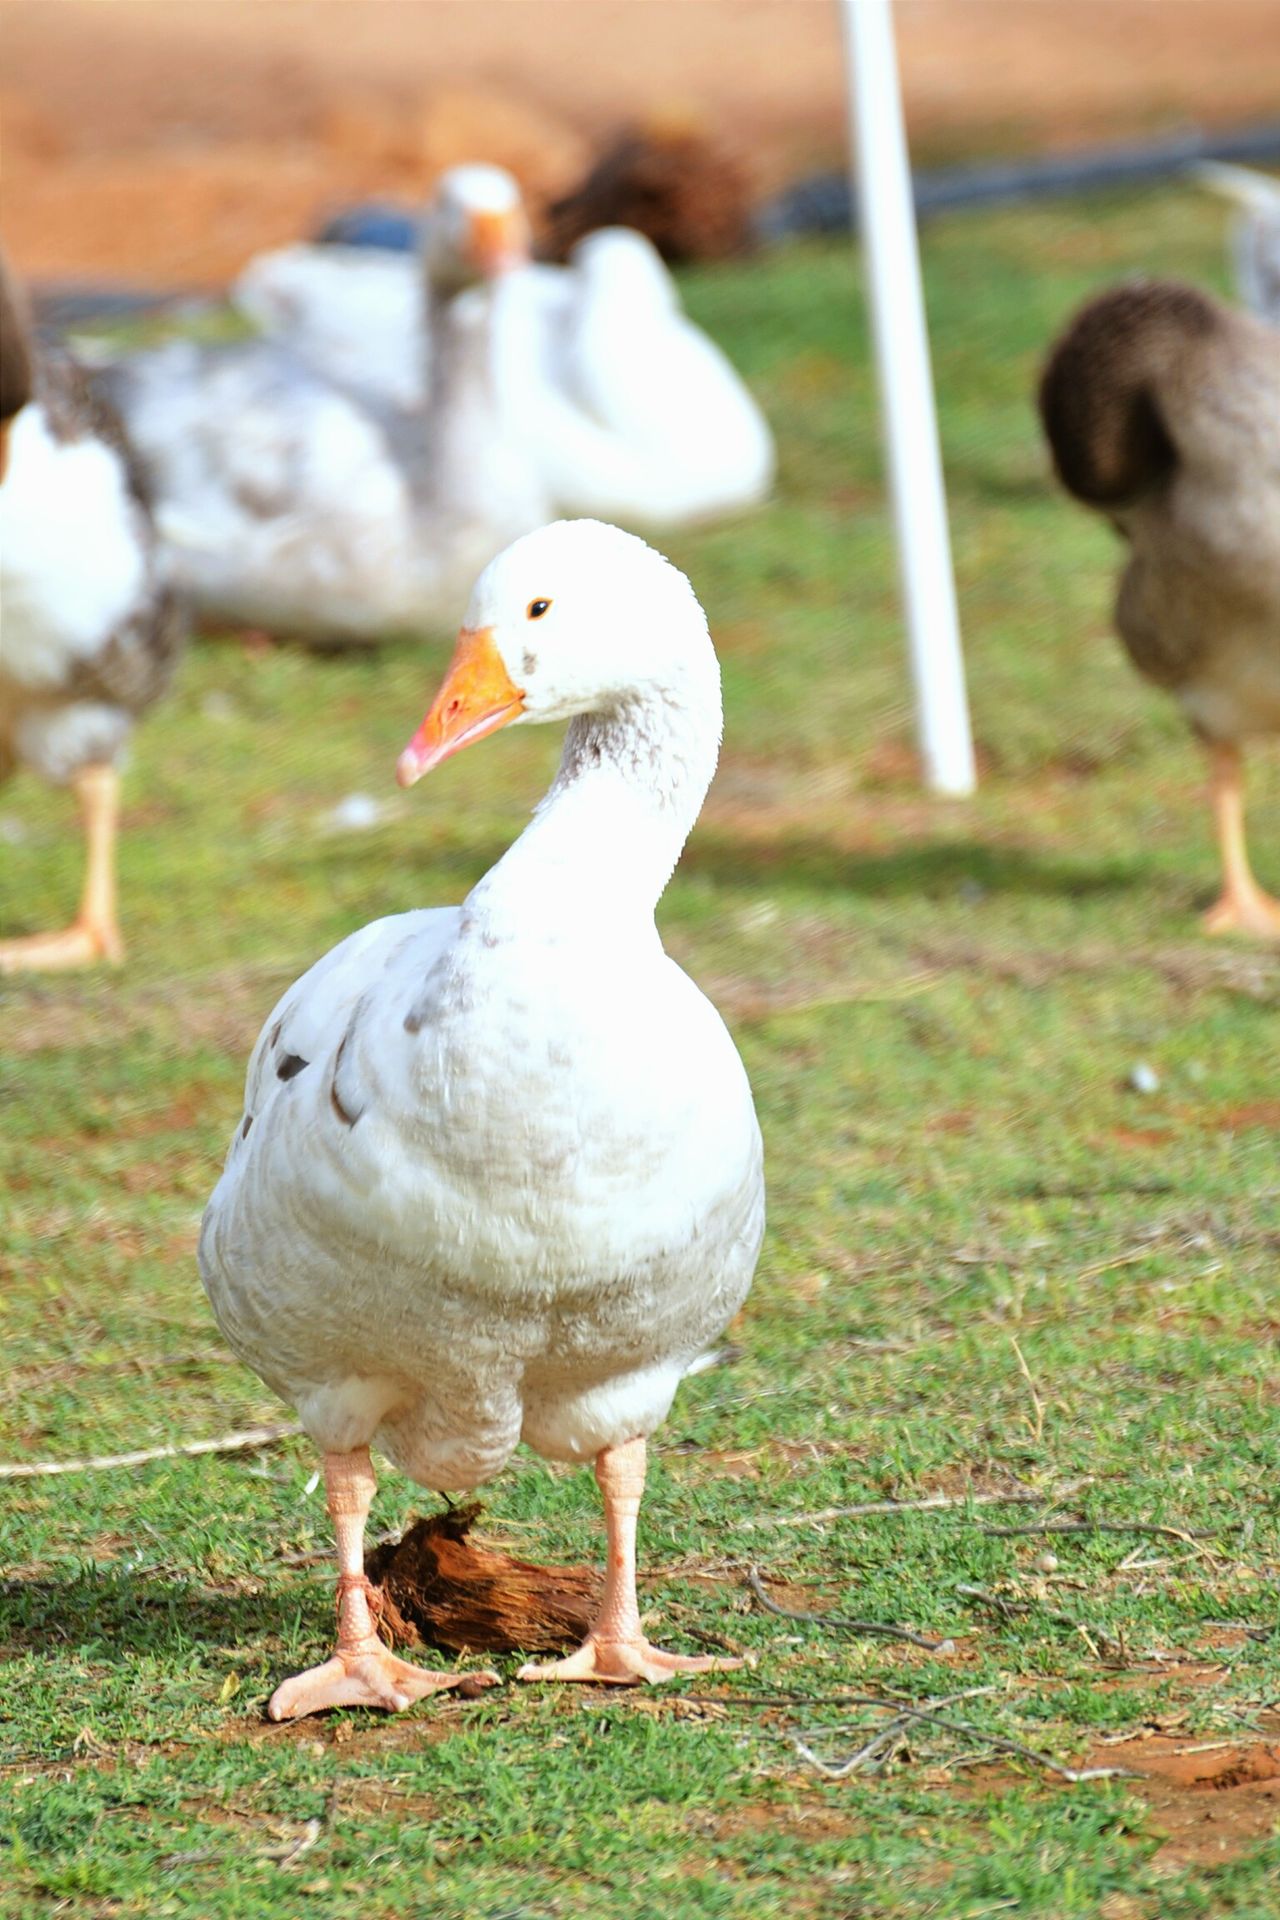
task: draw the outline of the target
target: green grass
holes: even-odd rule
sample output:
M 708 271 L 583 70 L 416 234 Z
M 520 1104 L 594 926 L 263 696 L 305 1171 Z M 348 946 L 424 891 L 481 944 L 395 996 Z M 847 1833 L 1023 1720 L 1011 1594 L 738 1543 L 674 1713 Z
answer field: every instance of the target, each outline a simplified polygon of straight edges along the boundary
M 768 512 L 664 542 L 703 595 L 724 662 L 728 733 L 720 777 L 660 915 L 668 945 L 725 1008 L 751 1072 L 768 1145 L 771 1227 L 733 1366 L 690 1380 L 658 1442 L 642 1526 L 648 1602 L 673 1643 L 752 1649 L 756 1670 L 649 1696 L 516 1690 L 376 1723 L 355 1714 L 269 1731 L 260 1715 L 272 1682 L 321 1651 L 333 1617 L 328 1568 L 283 1562 L 328 1540 L 307 1446 L 5 1486 L 0 1532 L 0 1884 L 3 1915 L 382 1916 L 819 1916 L 821 1920 L 1275 1916 L 1276 1806 L 1249 1789 L 1159 1798 L 1124 1780 L 1065 1786 L 1016 1761 L 970 1769 L 971 1749 L 927 1729 L 882 1777 L 826 1781 L 795 1752 L 793 1731 L 831 1759 L 859 1744 L 842 1691 L 927 1699 L 985 1687 L 955 1713 L 1068 1762 L 1112 1735 L 1157 1728 L 1188 1743 L 1276 1740 L 1280 1640 L 1218 1625 L 1275 1626 L 1280 1571 L 1278 958 L 1202 938 L 1193 917 L 1216 880 L 1197 756 L 1171 705 L 1136 682 L 1107 632 L 1115 543 L 1051 489 L 1028 397 L 1047 337 L 1089 289 L 1134 268 L 1221 283 L 1218 209 L 1169 193 L 951 220 L 926 232 L 926 268 L 983 791 L 970 806 L 928 801 L 918 789 L 864 316 L 847 250 L 811 248 L 685 280 L 688 303 L 749 372 L 780 431 L 782 484 Z M 397 799 L 390 768 L 437 682 L 446 642 L 356 659 L 195 647 L 173 696 L 139 733 L 121 866 L 130 963 L 122 977 L 6 983 L 0 1005 L 2 1457 L 57 1458 L 200 1437 L 279 1415 L 264 1389 L 223 1352 L 194 1274 L 195 1228 L 235 1118 L 247 1049 L 277 990 L 336 938 L 371 916 L 459 896 L 517 831 L 558 750 L 546 731 L 504 736 Z M 64 919 L 82 858 L 65 799 L 21 782 L 0 798 L 7 931 Z M 595 1558 L 601 1544 L 592 1480 L 523 1457 L 488 1491 L 491 1527 L 536 1558 Z M 754 1562 L 786 1604 L 954 1636 L 941 1655 L 764 1614 L 745 1583 Z M 830 1506 L 1039 1487 L 1045 1504 L 784 1524 Z M 1056 1512 L 1206 1531 L 1204 1538 L 1099 1532 L 1046 1539 L 984 1530 Z M 1261 754 L 1254 772 L 1255 842 L 1263 875 L 1280 886 L 1280 779 Z M 355 789 L 387 799 L 385 822 L 363 835 L 327 832 L 326 810 Z M 395 1526 L 432 1499 L 387 1471 L 374 1525 Z M 1003 1614 L 960 1592 L 969 1585 L 1026 1605 Z M 1149 1097 L 1126 1086 L 1139 1060 L 1160 1076 Z

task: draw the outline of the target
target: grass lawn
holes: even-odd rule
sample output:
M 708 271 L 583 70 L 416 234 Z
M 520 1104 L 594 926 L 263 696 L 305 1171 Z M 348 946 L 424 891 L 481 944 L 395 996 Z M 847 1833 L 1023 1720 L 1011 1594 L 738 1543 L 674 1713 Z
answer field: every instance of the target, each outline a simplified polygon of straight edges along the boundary
M 647 1693 L 508 1688 L 384 1721 L 351 1714 L 271 1729 L 261 1711 L 275 1681 L 321 1654 L 333 1615 L 326 1522 L 307 1444 L 4 1485 L 0 1529 L 0 1912 L 7 1916 L 614 1917 L 795 1915 L 827 1920 L 1276 1916 L 1280 1761 L 1279 956 L 1202 937 L 1194 916 L 1217 880 L 1198 756 L 1171 705 L 1136 682 L 1107 631 L 1115 542 L 1050 488 L 1028 395 L 1048 336 L 1088 290 L 1136 267 L 1221 284 L 1219 208 L 1173 192 L 950 220 L 926 232 L 926 267 L 983 790 L 969 806 L 930 801 L 918 791 L 864 318 L 848 251 L 816 247 L 685 280 L 688 303 L 749 372 L 780 432 L 782 481 L 767 513 L 664 542 L 704 598 L 725 669 L 728 731 L 720 776 L 660 914 L 669 948 L 720 1002 L 747 1059 L 767 1140 L 772 1222 L 733 1364 L 691 1379 L 658 1439 L 641 1532 L 648 1604 L 670 1644 L 752 1650 L 757 1668 Z M 515 834 L 557 757 L 550 729 L 504 735 L 399 796 L 391 766 L 439 679 L 441 644 L 331 660 L 205 643 L 137 739 L 122 859 L 127 971 L 0 986 L 2 1459 L 53 1459 L 189 1440 L 285 1416 L 219 1343 L 194 1272 L 196 1224 L 236 1118 L 247 1050 L 277 991 L 333 941 L 372 916 L 460 896 Z M 66 800 L 23 780 L 0 796 L 5 930 L 56 924 L 72 906 L 82 857 Z M 533 1559 L 595 1559 L 602 1545 L 593 1481 L 524 1456 L 488 1491 L 487 1529 Z M 949 1711 L 988 1739 L 906 1720 L 880 1772 L 822 1773 L 861 1746 L 884 1719 L 849 1695 L 920 1704 L 962 1694 Z M 1280 770 L 1259 754 L 1252 779 L 1258 869 L 1280 887 Z M 790 1610 L 905 1624 L 952 1646 L 934 1651 L 765 1612 L 749 1569 Z M 1004 1739 L 1066 1763 L 1147 1768 L 1160 1776 L 1069 1783 L 1002 1749 Z M 373 1518 L 378 1532 L 433 1504 L 388 1469 Z M 370 831 L 336 831 L 328 812 L 353 791 L 387 803 Z M 956 1505 L 840 1519 L 825 1510 L 935 1495 Z M 1086 1517 L 1111 1531 L 993 1532 Z M 964 1495 L 1035 1494 L 1005 1506 Z

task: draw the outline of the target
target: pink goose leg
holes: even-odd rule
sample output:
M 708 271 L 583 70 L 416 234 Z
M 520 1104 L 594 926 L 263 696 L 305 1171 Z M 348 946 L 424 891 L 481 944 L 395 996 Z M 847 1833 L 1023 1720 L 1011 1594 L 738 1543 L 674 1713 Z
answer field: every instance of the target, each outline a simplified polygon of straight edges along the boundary
M 362 1448 L 348 1454 L 325 1454 L 323 1462 L 328 1506 L 337 1541 L 339 1630 L 335 1652 L 328 1661 L 284 1682 L 274 1693 L 267 1709 L 272 1720 L 282 1721 L 341 1706 L 367 1706 L 400 1711 L 429 1694 L 461 1686 L 497 1685 L 498 1676 L 491 1672 L 430 1671 L 393 1656 L 376 1633 L 363 1560 L 364 1528 L 376 1486 L 368 1449 Z
M 1280 902 L 1265 893 L 1253 875 L 1246 846 L 1244 818 L 1244 781 L 1242 753 L 1236 744 L 1219 742 L 1210 744 L 1211 794 L 1223 866 L 1223 890 L 1217 902 L 1202 916 L 1202 925 L 1211 933 L 1240 932 L 1271 940 L 1280 939 Z
M 638 1437 L 598 1455 L 595 1468 L 604 1503 L 607 1542 L 607 1563 L 605 1588 L 598 1615 L 582 1647 L 566 1658 L 544 1664 L 530 1663 L 517 1676 L 521 1681 L 546 1680 L 625 1684 L 666 1681 L 678 1673 L 724 1670 L 743 1666 L 742 1659 L 673 1654 L 652 1646 L 643 1633 L 636 1591 L 636 1526 L 646 1475 L 646 1440 Z

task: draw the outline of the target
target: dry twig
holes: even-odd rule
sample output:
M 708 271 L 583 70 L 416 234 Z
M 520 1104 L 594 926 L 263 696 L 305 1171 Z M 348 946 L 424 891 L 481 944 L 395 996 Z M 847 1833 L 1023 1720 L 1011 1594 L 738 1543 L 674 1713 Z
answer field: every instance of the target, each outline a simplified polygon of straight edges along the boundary
M 173 1458 L 244 1452 L 275 1444 L 303 1431 L 296 1422 L 281 1425 L 246 1429 L 216 1438 L 138 1450 L 125 1453 L 59 1461 L 42 1461 L 0 1464 L 0 1480 L 24 1479 L 130 1467 Z
M 931 1640 L 897 1625 L 868 1622 L 835 1615 L 785 1608 L 773 1600 L 765 1589 L 757 1567 L 747 1568 L 747 1578 L 752 1591 L 765 1610 L 781 1618 L 797 1622 L 820 1625 L 870 1636 L 879 1636 L 904 1641 L 929 1651 L 954 1651 L 954 1642 L 948 1639 L 943 1641 Z
M 1058 1534 L 1080 1534 L 1109 1533 L 1150 1535 L 1188 1542 L 1217 1537 L 1224 1533 L 1241 1531 L 1244 1522 L 1225 1522 L 1217 1528 L 1185 1529 L 1167 1523 L 1081 1520 L 1077 1521 L 1049 1521 L 1019 1526 L 989 1526 L 981 1529 L 982 1534 L 993 1537 L 1010 1537 Z
M 915 1723 L 935 1726 L 986 1747 L 1027 1761 L 1073 1784 L 1120 1777 L 1130 1777 L 1130 1770 L 1118 1767 L 1071 1768 L 1043 1753 L 1007 1736 L 991 1733 L 968 1722 L 953 1719 L 945 1715 L 936 1707 L 913 1707 L 896 1700 L 881 1700 L 869 1696 L 859 1698 L 855 1703 L 893 1713 L 896 1722 Z M 830 1778 L 845 1777 L 820 1760 L 792 1734 L 792 1743 L 808 1761 Z
M 278 1846 L 258 1849 L 258 1857 L 282 1867 L 290 1867 L 317 1844 L 321 1837 L 325 1823 L 319 1818 L 313 1817 L 308 1819 L 301 1834 L 290 1839 Z
M 1037 1445 L 1042 1441 L 1045 1421 L 1045 1407 L 1016 1337 L 1011 1336 L 1011 1343 L 1018 1367 L 1030 1393 L 1034 1415 L 1034 1420 L 1028 1424 L 1033 1444 Z
M 1051 1491 L 1020 1489 L 1007 1492 L 975 1493 L 956 1496 L 937 1494 L 904 1501 L 888 1500 L 794 1514 L 770 1515 L 738 1522 L 739 1530 L 825 1524 L 834 1520 L 950 1510 L 1001 1504 L 1056 1504 L 1094 1482 L 1094 1476 L 1088 1474 Z
M 1094 1644 L 1095 1640 L 1115 1655 L 1123 1651 L 1121 1644 L 1104 1630 L 1096 1626 L 1090 1629 L 1073 1616 L 1034 1600 L 996 1594 L 976 1586 L 960 1584 L 953 1590 L 959 1595 L 988 1606 L 1006 1618 L 1034 1612 L 1040 1613 L 1046 1620 L 1066 1627 L 1084 1639 L 1094 1657 L 1099 1657 L 1099 1646 Z
M 837 1763 L 826 1762 L 810 1747 L 803 1736 L 793 1733 L 791 1737 L 797 1752 L 827 1779 L 840 1780 L 860 1771 L 880 1773 L 903 1750 L 910 1721 L 906 1714 L 898 1713 L 893 1719 L 876 1730 L 854 1754 Z M 1000 1690 L 992 1685 L 967 1689 L 929 1703 L 936 1710 L 968 1699 L 990 1694 Z M 843 1731 L 866 1731 L 864 1727 L 834 1727 L 821 1730 L 828 1736 Z

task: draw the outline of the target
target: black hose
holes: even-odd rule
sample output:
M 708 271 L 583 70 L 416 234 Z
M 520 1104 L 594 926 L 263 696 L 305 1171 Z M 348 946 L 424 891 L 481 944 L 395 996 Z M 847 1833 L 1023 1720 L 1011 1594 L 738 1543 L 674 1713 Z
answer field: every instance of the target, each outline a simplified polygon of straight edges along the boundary
M 1058 156 L 922 170 L 913 174 L 914 203 L 920 218 L 945 211 L 1062 196 L 1177 177 L 1202 161 L 1214 160 L 1246 164 L 1280 160 L 1280 121 L 1269 121 L 1232 132 L 1213 134 L 1190 132 L 1164 140 L 1114 144 Z M 848 176 L 834 173 L 813 176 L 782 193 L 756 214 L 756 232 L 761 241 L 772 242 L 799 235 L 847 232 L 856 222 Z

